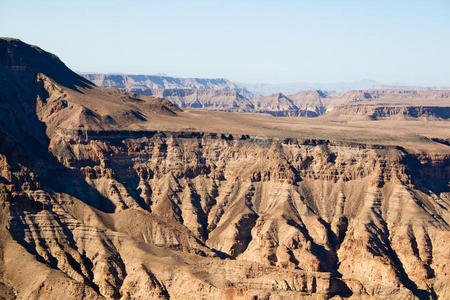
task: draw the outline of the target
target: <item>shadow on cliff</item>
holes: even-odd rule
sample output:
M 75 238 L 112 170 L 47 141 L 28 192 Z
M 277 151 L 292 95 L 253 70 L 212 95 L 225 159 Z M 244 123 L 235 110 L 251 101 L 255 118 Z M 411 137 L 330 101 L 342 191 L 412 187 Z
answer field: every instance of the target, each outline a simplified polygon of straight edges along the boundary
M 36 112 L 37 106 L 37 96 L 40 91 L 36 79 L 37 73 L 32 71 L 13 71 L 0 67 L 0 89 L 2 93 L 0 97 L 0 153 L 4 154 L 11 165 L 23 165 L 38 177 L 35 180 L 40 188 L 51 194 L 58 193 L 65 193 L 86 203 L 104 212 L 113 212 L 115 208 L 114 204 L 103 196 L 80 176 L 60 163 L 48 150 L 50 140 L 46 133 L 46 125 L 38 119 Z
M 441 161 L 433 161 L 429 158 L 428 161 L 420 161 L 416 155 L 406 154 L 401 162 L 407 166 L 405 171 L 411 183 L 419 190 L 428 196 L 432 198 L 436 196 L 441 197 L 441 194 L 450 193 L 450 186 L 449 182 L 450 174 L 450 156 L 443 157 Z M 432 215 L 437 221 L 445 226 L 445 227 L 450 228 L 450 224 L 437 214 Z M 424 210 L 428 211 L 428 208 L 434 209 L 421 200 L 416 198 L 416 203 Z M 444 210 L 448 209 L 440 203 L 436 201 L 434 203 Z
M 401 284 L 412 292 L 418 299 L 423 300 L 436 299 L 436 296 L 434 292 L 418 288 L 417 284 L 411 280 L 404 268 L 403 264 L 394 249 L 392 249 L 389 236 L 389 232 L 387 228 L 387 223 L 382 219 L 381 215 L 378 215 L 378 219 L 381 224 L 381 229 L 372 222 L 366 225 L 366 229 L 369 234 L 369 244 L 368 251 L 376 257 L 384 257 L 388 258 Z
M 406 171 L 413 184 L 421 190 L 429 195 L 428 189 L 437 195 L 441 193 L 450 193 L 450 186 L 447 181 L 450 177 L 450 156 L 443 157 L 442 161 L 434 162 L 430 160 L 421 162 L 416 155 L 406 153 L 403 159 L 402 163 L 407 166 Z
M 30 190 L 42 190 L 51 197 L 56 193 L 64 193 L 85 203 L 99 210 L 109 213 L 115 211 L 115 205 L 87 183 L 80 175 L 62 165 L 48 150 L 50 141 L 46 133 L 46 125 L 37 118 L 37 95 L 42 92 L 37 82 L 37 71 L 32 71 L 5 67 L 5 56 L 0 53 L 0 117 L 0 153 L 6 157 L 11 172 L 20 172 L 12 178 L 0 177 L 3 184 L 13 184 L 18 193 L 10 193 L 7 199 L 11 219 L 8 225 L 11 236 L 39 261 L 47 264 L 53 268 L 58 269 L 58 259 L 50 254 L 45 258 L 39 255 L 34 241 L 28 241 L 25 237 L 27 231 L 40 229 L 29 228 L 33 222 L 24 222 L 24 217 L 28 212 L 34 214 L 43 210 L 53 212 L 52 201 L 40 202 L 23 192 Z M 99 287 L 91 280 L 93 276 L 91 271 L 87 278 L 81 270 L 80 263 L 68 253 L 65 253 L 67 261 L 74 271 L 82 276 L 85 283 L 99 293 Z M 88 83 L 78 79 L 74 74 L 67 74 L 60 78 L 59 82 L 75 89 L 79 87 L 89 87 Z M 62 232 L 71 247 L 76 248 L 72 232 L 61 224 Z M 93 264 L 86 256 L 82 256 L 83 263 L 87 269 L 92 270 Z M 55 214 L 54 222 L 60 222 L 59 217 Z M 46 243 L 45 239 L 40 239 L 41 247 Z M 25 63 L 17 57 L 19 63 Z M 5 49 L 0 46 L 0 52 Z M 56 71 L 49 70 L 51 74 Z
M 324 225 L 327 230 L 328 238 L 331 243 L 331 249 L 328 250 L 322 245 L 315 243 L 308 230 L 305 226 L 298 223 L 292 219 L 287 220 L 288 224 L 298 229 L 311 244 L 311 253 L 315 255 L 319 261 L 319 272 L 329 272 L 331 276 L 330 280 L 329 295 L 331 297 L 338 295 L 344 298 L 352 297 L 353 291 L 348 287 L 344 281 L 340 279 L 343 275 L 338 272 L 339 262 L 337 254 L 337 250 L 339 246 L 338 239 L 332 232 L 330 225 L 320 218 L 319 221 Z

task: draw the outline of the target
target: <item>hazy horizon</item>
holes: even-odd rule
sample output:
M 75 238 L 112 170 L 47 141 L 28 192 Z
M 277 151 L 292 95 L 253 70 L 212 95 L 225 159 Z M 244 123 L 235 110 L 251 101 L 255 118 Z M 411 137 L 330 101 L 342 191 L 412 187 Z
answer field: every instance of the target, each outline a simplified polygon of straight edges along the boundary
M 0 3 L 0 36 L 10 36 L 38 46 L 57 55 L 72 69 L 87 73 L 153 74 L 163 73 L 171 76 L 205 78 L 225 78 L 235 82 L 253 84 L 289 84 L 302 82 L 320 84 L 357 82 L 366 79 L 382 84 L 443 87 L 450 86 L 450 38 L 450 5 L 449 1 L 379 1 L 370 3 L 354 1 L 316 1 L 312 3 L 288 1 L 271 2 L 267 1 L 229 1 L 224 5 L 210 1 L 157 3 L 132 0 L 59 2 L 47 0 L 13 1 L 7 0 Z
M 438 86 L 439 85 L 419 85 L 407 84 L 400 82 L 379 82 L 375 80 L 368 78 L 364 78 L 357 80 L 348 81 L 318 82 L 307 81 L 273 82 L 269 82 L 259 81 L 255 82 L 237 81 L 229 78 L 223 77 L 216 77 L 194 76 L 183 76 L 175 74 L 157 73 L 136 73 L 114 72 L 88 72 L 77 70 L 73 71 L 81 75 L 86 74 L 113 75 L 138 76 L 155 76 L 175 78 L 196 79 L 214 79 L 218 80 L 222 79 L 230 81 L 237 84 L 250 85 L 279 85 L 302 84 L 322 85 L 337 84 L 346 84 L 366 82 L 367 83 L 372 83 L 377 86 L 390 86 L 426 88 L 440 88 L 438 87 L 446 88 L 450 88 L 450 84 Z

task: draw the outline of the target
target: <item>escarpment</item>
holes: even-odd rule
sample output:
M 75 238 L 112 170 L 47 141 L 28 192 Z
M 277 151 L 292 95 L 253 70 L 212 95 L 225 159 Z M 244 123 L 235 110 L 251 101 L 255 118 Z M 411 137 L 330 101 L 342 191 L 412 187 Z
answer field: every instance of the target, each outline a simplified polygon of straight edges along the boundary
M 98 194 L 98 202 L 88 202 L 76 185 L 70 194 L 79 195 L 81 203 L 69 205 L 97 207 L 65 220 L 53 221 L 62 205 L 63 195 L 55 197 L 31 189 L 22 214 L 12 217 L 13 223 L 11 236 L 24 245 L 28 251 L 75 280 L 89 282 L 102 296 L 116 297 L 133 294 L 123 285 L 129 280 L 144 280 L 157 297 L 196 298 L 199 294 L 218 298 L 241 293 L 247 296 L 276 294 L 291 298 L 315 294 L 320 295 L 399 297 L 410 298 L 431 298 L 448 293 L 448 251 L 441 242 L 449 238 L 449 194 L 447 186 L 450 171 L 449 156 L 419 156 L 407 153 L 401 148 L 338 143 L 320 140 L 269 139 L 263 144 L 252 136 L 224 136 L 210 133 L 180 132 L 137 132 L 77 131 L 70 134 L 57 133 L 51 139 L 49 150 L 70 175 L 53 170 L 47 175 L 69 183 L 74 177 L 86 182 L 91 192 Z M 130 267 L 127 260 L 136 260 L 122 244 L 124 239 L 146 247 L 160 247 L 176 251 L 169 255 L 189 262 L 192 258 L 202 274 L 200 280 L 192 269 L 167 270 L 159 263 Z M 111 243 L 101 256 L 89 254 L 88 249 L 100 241 Z M 185 285 L 195 279 L 199 280 L 195 291 Z M 161 255 L 160 250 L 147 250 L 143 255 Z M 61 227 L 66 228 L 67 233 L 51 233 Z M 106 261 L 108 266 L 91 268 Z M 49 246 L 55 238 L 60 246 Z M 176 272 L 181 278 L 170 280 Z M 78 202 L 71 197 L 63 201 Z M 89 238 L 89 246 L 81 240 Z M 95 219 L 96 228 L 90 228 Z M 107 205 L 99 199 L 107 199 Z
M 306 117 L 313 118 L 322 116 L 326 119 L 343 120 L 381 120 L 385 119 L 396 120 L 409 119 L 450 120 L 450 94 L 447 89 L 401 88 L 385 88 L 362 90 L 355 90 L 340 94 L 331 91 L 313 90 L 302 90 L 292 95 L 286 95 L 279 93 L 263 96 L 253 94 L 243 87 L 223 79 L 200 79 L 165 77 L 167 76 L 108 74 L 81 74 L 86 78 L 103 87 L 113 87 L 145 95 L 163 97 L 182 108 L 200 108 L 209 110 L 262 113 L 280 117 Z
M 166 100 L 96 87 L 70 73 L 62 65 L 51 63 L 54 58 L 17 40 L 0 40 L 1 75 L 0 143 L 0 297 L 11 299 L 296 299 L 358 298 L 443 299 L 450 297 L 449 281 L 450 199 L 450 151 L 415 152 L 403 147 L 344 141 L 340 139 L 296 138 L 287 135 L 259 136 L 228 130 L 213 132 L 190 129 L 166 130 L 157 127 L 165 120 L 175 123 L 187 115 Z M 446 149 L 446 139 L 435 135 L 437 149 Z M 8 59 L 16 51 L 22 53 L 20 58 Z
M 326 117 L 332 117 L 336 119 L 357 119 L 376 120 L 389 119 L 393 120 L 412 119 L 428 119 L 432 120 L 434 119 L 441 120 L 450 119 L 450 107 L 428 106 L 391 106 L 387 105 L 383 106 L 369 105 L 344 105 L 334 108 Z

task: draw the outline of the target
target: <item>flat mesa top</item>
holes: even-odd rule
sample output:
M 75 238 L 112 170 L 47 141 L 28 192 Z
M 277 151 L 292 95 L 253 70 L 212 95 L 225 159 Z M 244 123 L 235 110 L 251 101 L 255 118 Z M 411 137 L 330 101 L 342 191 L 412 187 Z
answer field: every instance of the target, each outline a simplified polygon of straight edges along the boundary
M 283 117 L 275 117 L 263 114 L 208 111 L 197 109 L 186 109 L 182 112 L 178 112 L 176 116 L 155 116 L 147 122 L 133 125 L 132 129 L 141 130 L 182 131 L 216 132 L 220 133 L 243 134 L 284 138 L 297 138 L 328 139 L 326 140 L 369 144 L 401 146 L 414 152 L 450 153 L 450 147 L 444 143 L 431 140 L 434 139 L 447 140 L 450 136 L 450 121 L 444 120 L 435 121 L 417 120 L 339 121 L 333 121 L 309 118 Z
M 140 95 L 111 88 L 98 87 L 72 71 L 54 55 L 15 39 L 0 38 L 0 61 L 2 65 L 0 69 L 0 86 L 6 107 L 19 113 L 25 105 L 33 112 L 36 98 L 34 92 L 36 85 L 48 92 L 37 96 L 45 98 L 45 108 L 39 121 L 46 124 L 48 135 L 60 129 L 166 131 L 176 131 L 222 133 L 283 138 L 320 139 L 341 142 L 395 146 L 400 146 L 411 152 L 423 152 L 450 155 L 450 95 L 448 90 L 423 91 L 419 90 L 384 90 L 352 91 L 337 97 L 328 97 L 322 100 L 332 102 L 331 111 L 317 118 L 275 117 L 265 114 L 224 112 L 196 109 L 187 109 L 183 111 L 166 99 Z M 411 105 L 420 110 L 427 106 L 433 106 L 430 110 L 443 112 L 444 117 L 407 119 L 393 118 L 386 120 L 370 120 L 352 118 L 360 111 L 375 106 L 380 109 L 395 107 L 394 110 L 409 109 L 396 107 Z M 23 111 L 21 125 L 31 129 L 36 128 L 37 120 L 32 119 Z M 19 132 L 12 121 L 1 124 L 4 132 Z M 4 114 L 5 120 L 10 119 L 10 114 Z M 21 91 L 21 97 L 17 98 L 16 91 Z

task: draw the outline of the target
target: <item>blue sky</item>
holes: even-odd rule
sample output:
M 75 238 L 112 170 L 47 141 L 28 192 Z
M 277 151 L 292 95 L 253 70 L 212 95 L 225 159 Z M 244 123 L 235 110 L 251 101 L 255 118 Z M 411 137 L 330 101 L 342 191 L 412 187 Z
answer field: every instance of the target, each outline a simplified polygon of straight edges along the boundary
M 282 83 L 303 81 L 319 83 L 373 79 L 383 83 L 397 83 L 417 85 L 450 86 L 450 0 L 406 1 L 363 0 L 355 1 L 263 1 L 232 1 L 176 1 L 98 0 L 56 1 L 44 0 L 34 1 L 0 0 L 0 36 L 16 37 L 56 54 L 73 70 L 91 72 L 115 72 L 139 74 L 163 73 L 187 77 L 225 77 L 236 81 Z

